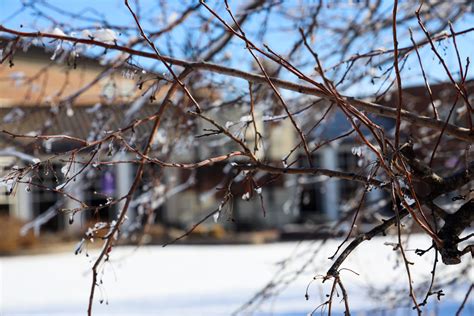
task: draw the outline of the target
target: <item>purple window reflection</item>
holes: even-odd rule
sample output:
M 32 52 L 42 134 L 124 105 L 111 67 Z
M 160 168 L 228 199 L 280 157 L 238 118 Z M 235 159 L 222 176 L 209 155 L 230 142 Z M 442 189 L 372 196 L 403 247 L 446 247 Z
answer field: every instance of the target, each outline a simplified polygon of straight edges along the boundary
M 113 173 L 109 171 L 105 171 L 107 172 L 103 173 L 101 181 L 102 193 L 106 195 L 110 196 L 114 195 L 115 191 L 115 177 Z

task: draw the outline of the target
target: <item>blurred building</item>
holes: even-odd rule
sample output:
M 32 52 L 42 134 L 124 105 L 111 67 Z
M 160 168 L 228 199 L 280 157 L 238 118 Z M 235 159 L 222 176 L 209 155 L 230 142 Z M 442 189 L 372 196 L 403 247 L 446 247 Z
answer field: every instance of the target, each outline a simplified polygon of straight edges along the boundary
M 51 53 L 37 47 L 30 47 L 27 53 L 18 52 L 12 61 L 12 67 L 6 62 L 0 65 L 0 129 L 19 135 L 70 135 L 84 140 L 127 125 L 132 119 L 151 116 L 156 110 L 155 104 L 140 105 L 132 102 L 140 92 L 127 72 L 105 80 L 103 76 L 108 72 L 97 60 L 85 58 L 71 60 L 67 51 L 51 60 Z M 114 219 L 121 203 L 106 206 L 109 200 L 125 196 L 133 181 L 136 165 L 128 163 L 93 165 L 69 183 L 64 174 L 79 173 L 81 166 L 76 164 L 71 168 L 67 157 L 54 155 L 78 147 L 77 140 L 64 138 L 51 140 L 15 137 L 0 132 L 0 165 L 3 173 L 35 163 L 35 159 L 48 160 L 35 172 L 40 185 L 29 185 L 30 177 L 26 177 L 10 192 L 11 183 L 4 182 L 0 189 L 0 214 L 14 216 L 28 222 L 35 219 L 43 230 L 57 231 L 61 230 L 82 231 L 87 228 L 89 221 Z M 256 183 L 264 184 L 262 198 L 256 197 L 249 200 L 240 198 L 245 194 L 245 179 L 241 178 L 242 189 L 235 189 L 233 202 L 229 204 L 228 217 L 220 219 L 221 223 L 239 230 L 251 230 L 269 228 L 280 228 L 288 224 L 322 223 L 338 219 L 350 205 L 349 201 L 358 189 L 364 189 L 362 185 L 349 181 L 310 176 L 274 176 L 257 174 Z M 185 227 L 199 220 L 219 205 L 228 167 L 226 162 L 203 167 L 193 171 L 169 168 L 165 170 L 155 165 L 145 167 L 145 184 L 139 188 L 129 213 L 130 223 L 144 214 L 155 212 L 154 221 L 167 225 Z M 321 168 L 358 172 L 361 168 L 360 156 L 363 154 L 355 136 L 319 149 L 313 157 L 314 165 Z M 274 124 L 259 117 L 260 129 L 270 144 L 265 153 L 268 160 L 278 162 L 295 146 L 298 139 L 289 120 Z M 330 122 L 314 132 L 324 139 L 331 139 L 349 130 L 350 124 L 342 114 L 331 116 Z M 194 148 L 188 152 L 173 156 L 171 161 L 184 162 L 208 158 L 214 153 L 209 149 Z M 49 188 L 61 189 L 89 205 L 89 210 L 65 213 L 60 210 L 74 210 L 80 208 L 80 203 L 70 198 L 61 198 L 61 194 Z M 380 209 L 383 193 L 374 189 L 369 195 L 368 203 Z M 405 95 L 412 93 L 418 107 L 425 103 L 424 89 L 412 88 Z M 135 157 L 121 153 L 118 144 L 111 144 L 110 157 L 125 160 Z M 142 124 L 135 131 L 137 135 L 146 135 L 151 124 Z M 390 119 L 378 122 L 389 128 L 394 124 Z M 93 148 L 81 153 L 83 159 L 91 156 Z M 163 97 L 163 89 L 154 92 L 157 100 Z M 173 189 L 165 190 L 166 184 Z M 69 98 L 70 103 L 61 102 Z M 262 204 L 266 211 L 264 218 Z M 78 90 L 83 93 L 75 95 Z

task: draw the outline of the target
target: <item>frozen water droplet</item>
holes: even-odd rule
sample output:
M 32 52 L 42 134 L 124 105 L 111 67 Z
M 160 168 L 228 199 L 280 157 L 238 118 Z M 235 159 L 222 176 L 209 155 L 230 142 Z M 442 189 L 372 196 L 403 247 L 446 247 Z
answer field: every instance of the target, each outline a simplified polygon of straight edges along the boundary
M 76 245 L 75 250 L 75 255 L 76 255 L 82 252 L 83 247 L 85 242 L 85 240 L 83 237 L 80 242 Z
M 411 197 L 407 195 L 405 195 L 404 198 L 405 202 L 409 205 L 411 205 L 415 204 L 416 200 Z
M 220 211 L 218 211 L 214 213 L 213 218 L 214 222 L 217 223 L 220 216 Z
M 353 155 L 358 156 L 356 157 L 361 157 L 362 155 L 362 147 L 360 146 L 355 146 L 357 147 L 352 147 L 351 151 Z
M 61 50 L 61 43 L 58 43 L 53 54 L 50 59 L 53 61 L 56 59 L 57 55 Z
M 74 114 L 74 110 L 72 108 L 68 108 L 66 112 L 66 113 L 68 117 L 72 117 Z
M 61 168 L 61 173 L 62 171 L 63 175 L 66 175 L 67 174 L 69 169 L 68 166 L 69 165 L 65 165 Z

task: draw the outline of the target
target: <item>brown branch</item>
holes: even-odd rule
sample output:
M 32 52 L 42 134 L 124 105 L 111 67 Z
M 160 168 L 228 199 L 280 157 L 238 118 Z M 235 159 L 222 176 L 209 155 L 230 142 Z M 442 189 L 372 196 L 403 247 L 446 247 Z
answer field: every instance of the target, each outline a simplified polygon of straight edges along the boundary
M 118 232 L 125 218 L 134 193 L 138 187 L 142 177 L 146 159 L 141 157 L 141 162 L 139 165 L 133 182 L 126 197 L 125 202 L 118 216 L 116 224 L 110 232 L 109 236 L 105 241 L 102 249 L 92 268 L 92 281 L 87 313 L 90 316 L 92 315 L 92 308 L 95 290 L 95 287 L 98 286 L 97 281 L 98 270 L 100 265 L 108 254 L 114 242 L 113 236 Z M 180 84 L 176 81 L 169 89 L 167 94 L 162 102 L 155 118 L 153 126 L 148 138 L 143 154 L 147 156 L 150 150 L 151 150 L 153 141 L 161 121 L 163 114 L 170 103 L 170 99 L 174 96 Z M 180 79 L 184 79 L 191 71 L 190 69 L 186 69 L 179 75 Z
M 159 60 L 154 53 L 136 50 L 127 47 L 114 44 L 109 44 L 90 39 L 85 39 L 39 32 L 22 32 L 4 27 L 0 25 L 0 31 L 16 35 L 21 37 L 38 38 L 48 38 L 96 46 L 119 51 L 125 52 L 131 55 L 140 56 L 152 59 Z M 265 76 L 247 72 L 237 69 L 206 62 L 194 62 L 163 56 L 163 60 L 168 63 L 178 66 L 194 69 L 209 71 L 262 84 L 268 83 Z M 276 78 L 271 78 L 272 83 L 277 87 L 297 92 L 303 94 L 317 96 L 331 101 L 335 101 L 334 96 L 328 95 L 321 89 L 299 84 Z M 346 101 L 361 110 L 380 116 L 392 118 L 396 118 L 397 114 L 396 109 L 384 106 L 374 103 L 350 97 L 345 97 Z M 426 126 L 438 131 L 442 130 L 445 123 L 425 116 L 419 116 L 408 111 L 402 109 L 401 114 L 402 119 L 418 126 Z M 474 131 L 447 123 L 446 128 L 446 133 L 458 139 L 470 142 L 474 142 Z
M 417 301 L 416 295 L 413 286 L 413 281 L 410 268 L 410 264 L 414 264 L 408 261 L 401 237 L 401 227 L 400 208 L 397 202 L 397 196 L 396 187 L 392 186 L 391 196 L 392 198 L 392 208 L 395 213 L 397 229 L 397 233 L 398 245 L 397 249 L 400 250 L 403 260 L 405 268 L 408 281 L 409 295 L 412 300 L 414 305 L 414 309 L 416 309 L 418 316 L 421 316 L 421 309 Z M 407 206 L 406 208 L 411 215 L 413 214 Z
M 354 62 L 359 59 L 364 58 L 371 58 L 387 54 L 391 54 L 395 51 L 392 49 L 378 49 L 365 53 L 359 53 L 352 56 L 344 60 L 338 62 L 326 70 L 332 70 L 340 66 L 349 62 Z M 439 42 L 450 38 L 454 35 L 448 34 L 443 33 L 441 34 L 435 35 L 431 37 L 433 41 Z M 399 48 L 399 52 L 405 55 L 411 52 L 415 48 L 415 44 L 407 47 Z M 472 27 L 455 33 L 456 36 L 463 35 L 474 31 L 474 27 Z M 428 39 L 421 41 L 416 44 L 417 47 L 422 47 L 430 43 Z
M 402 104 L 403 101 L 402 96 L 402 85 L 399 66 L 398 61 L 398 51 L 397 28 L 397 21 L 396 21 L 398 6 L 398 0 L 394 0 L 393 14 L 392 31 L 394 46 L 394 66 L 396 78 L 397 86 L 397 109 L 395 137 L 395 146 L 396 150 L 399 147 L 400 135 L 401 116 Z
M 193 6 L 191 6 L 182 12 L 180 16 L 171 23 L 165 27 L 157 31 L 150 33 L 149 35 L 150 39 L 151 37 L 156 38 L 171 31 L 176 27 L 183 23 L 189 16 L 199 8 L 200 4 L 196 4 Z M 133 46 L 143 41 L 145 39 L 141 38 L 138 38 L 129 42 L 129 46 Z
M 427 90 L 429 95 L 434 117 L 434 119 L 439 120 L 439 115 L 435 105 L 434 102 L 433 94 L 426 74 L 423 65 L 419 51 L 418 46 L 415 41 L 413 37 L 413 33 L 411 28 L 409 28 L 410 35 L 410 39 L 412 43 L 415 50 L 422 74 L 424 81 L 426 89 Z
M 136 153 L 138 155 L 142 158 L 147 160 L 150 163 L 154 163 L 162 167 L 178 168 L 183 169 L 195 169 L 210 165 L 227 160 L 232 157 L 237 156 L 246 156 L 245 152 L 235 151 L 227 154 L 209 158 L 198 162 L 192 163 L 179 163 L 165 162 L 160 160 L 156 158 L 148 157 L 150 156 L 145 155 L 138 150 L 129 145 L 128 143 L 122 140 L 126 148 L 132 152 Z M 139 163 L 139 161 L 126 161 L 122 163 Z
M 6 130 L 1 130 L 0 133 L 3 133 L 8 135 L 12 137 L 13 138 L 18 138 L 39 139 L 46 139 L 44 140 L 53 139 L 63 139 L 75 142 L 77 142 L 84 146 L 89 146 L 88 142 L 82 139 L 67 135 L 32 135 L 18 134 L 10 132 Z
M 470 106 L 470 102 L 465 90 L 463 86 L 463 82 L 461 82 L 461 85 L 456 82 L 453 77 L 445 61 L 436 48 L 430 34 L 429 33 L 421 19 L 420 13 L 419 13 L 423 5 L 423 0 L 415 13 L 418 21 L 418 23 L 426 37 L 429 42 L 431 49 L 434 53 L 443 67 L 447 75 L 454 87 L 462 97 L 466 104 L 467 112 L 472 111 L 472 107 Z M 472 130 L 472 125 L 471 116 L 467 114 L 470 129 Z M 454 45 L 457 52 L 457 46 L 454 38 Z
M 258 132 L 256 119 L 255 117 L 255 113 L 254 106 L 255 108 L 253 92 L 253 87 L 251 82 L 249 82 L 249 88 L 250 106 L 250 112 L 252 119 L 252 123 L 254 131 L 254 153 L 255 155 L 258 150 L 258 143 L 262 135 Z
M 189 229 L 184 233 L 172 240 L 163 244 L 163 248 L 171 244 L 173 244 L 182 239 L 190 235 L 197 227 L 210 218 L 216 214 L 222 211 L 222 210 L 225 205 L 230 199 L 233 196 L 228 192 L 227 192 L 224 198 L 221 202 L 218 208 L 213 211 L 209 213 L 197 222 Z
M 247 50 L 251 54 L 253 58 L 264 75 L 266 79 L 268 84 L 271 88 L 284 109 L 292 124 L 299 136 L 303 145 L 304 150 L 306 154 L 309 165 L 312 167 L 312 159 L 309 150 L 305 135 L 295 120 L 293 116 L 290 111 L 286 102 L 279 91 L 273 83 L 270 77 L 267 73 L 264 67 L 258 58 L 253 51 L 255 45 L 248 40 L 243 30 L 237 21 L 234 17 L 231 11 L 227 0 L 225 0 L 226 8 L 227 10 L 241 34 L 241 38 L 245 42 Z
M 241 147 L 251 160 L 256 161 L 258 160 L 255 156 L 245 143 L 241 140 L 235 136 L 227 129 L 211 118 L 201 113 L 198 113 L 190 111 L 188 113 L 192 115 L 197 116 L 203 119 L 217 128 L 219 133 L 221 133 L 225 135 L 231 139 Z
M 350 254 L 354 250 L 364 241 L 369 240 L 376 236 L 376 235 L 384 233 L 387 229 L 409 214 L 408 209 L 403 209 L 398 212 L 398 216 L 394 216 L 387 220 L 384 220 L 383 223 L 375 227 L 369 231 L 358 236 L 349 244 L 337 258 L 327 272 L 327 277 L 336 277 L 339 273 L 339 269 L 341 265 Z
M 143 38 L 149 45 L 154 51 L 156 56 L 163 64 L 172 75 L 174 79 L 181 87 L 185 93 L 190 99 L 193 103 L 196 108 L 196 112 L 200 113 L 201 111 L 200 105 L 198 103 L 192 95 L 186 86 L 179 78 L 175 73 L 170 65 L 166 61 L 160 53 L 153 42 L 148 38 L 143 29 L 141 25 L 137 16 L 129 5 L 128 0 L 123 0 L 126 6 L 132 15 L 135 21 L 140 33 Z
M 370 184 L 374 186 L 380 187 L 384 187 L 385 183 L 381 181 L 372 178 L 368 179 L 367 176 L 360 175 L 355 173 L 338 171 L 320 168 L 291 168 L 277 167 L 262 163 L 258 162 L 258 163 L 241 164 L 237 164 L 236 167 L 242 170 L 259 170 L 273 174 L 302 174 L 321 175 L 338 178 L 340 179 L 351 180 L 366 184 Z
M 345 308 L 345 311 L 344 316 L 349 316 L 351 315 L 349 305 L 350 307 L 349 303 L 347 291 L 342 282 L 340 278 L 341 277 L 337 277 L 337 282 L 341 290 L 344 304 Z
M 443 262 L 448 265 L 457 264 L 461 263 L 461 257 L 464 253 L 458 250 L 457 246 L 460 241 L 459 235 L 474 222 L 474 199 L 471 199 L 459 208 L 459 210 L 452 214 L 447 214 L 444 219 L 444 224 L 438 233 L 438 235 L 443 242 L 443 246 L 439 250 Z

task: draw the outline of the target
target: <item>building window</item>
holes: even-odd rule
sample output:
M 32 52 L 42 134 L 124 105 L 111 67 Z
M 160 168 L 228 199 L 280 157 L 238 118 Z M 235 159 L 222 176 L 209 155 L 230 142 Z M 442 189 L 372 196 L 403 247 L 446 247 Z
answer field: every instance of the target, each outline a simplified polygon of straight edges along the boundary
M 60 170 L 62 165 L 55 163 L 50 163 L 45 165 L 40 166 L 34 177 L 33 175 L 32 182 L 36 185 L 30 185 L 29 188 L 31 190 L 32 198 L 32 205 L 33 217 L 37 217 L 44 213 L 49 211 L 57 202 L 61 197 L 62 194 L 49 190 L 58 186 L 63 180 L 63 176 Z M 53 232 L 64 228 L 64 215 L 60 214 L 59 213 L 41 226 L 42 230 Z
M 324 212 L 323 193 L 323 186 L 321 181 L 319 181 L 317 176 L 303 176 L 301 179 L 300 210 L 300 222 L 320 222 L 325 220 L 323 216 Z M 321 159 L 319 155 L 313 155 L 313 166 L 321 166 Z
M 91 169 L 85 176 L 84 201 L 88 206 L 93 208 L 85 213 L 87 219 L 95 221 L 108 221 L 114 218 L 116 209 L 115 205 L 106 206 L 108 203 L 114 199 L 116 190 L 116 175 L 113 166 L 104 166 L 99 169 Z
M 5 183 L 2 184 L 4 185 L 0 185 L 0 216 L 6 216 L 10 215 L 11 208 L 12 198 L 7 190 L 7 187 Z M 2 177 L 6 174 L 9 169 L 9 163 L 10 161 L 6 159 L 0 158 L 0 177 Z
M 5 186 L 1 186 L 0 189 L 0 216 L 6 216 L 10 215 L 10 209 L 11 207 L 10 202 L 10 198 L 8 194 L 7 189 Z
M 340 170 L 347 172 L 358 173 L 360 168 L 357 165 L 358 160 L 360 158 L 348 151 L 343 151 L 338 154 L 338 166 Z M 340 198 L 341 204 L 349 200 L 355 196 L 358 185 L 357 181 L 345 180 L 340 180 L 339 188 L 340 194 Z

